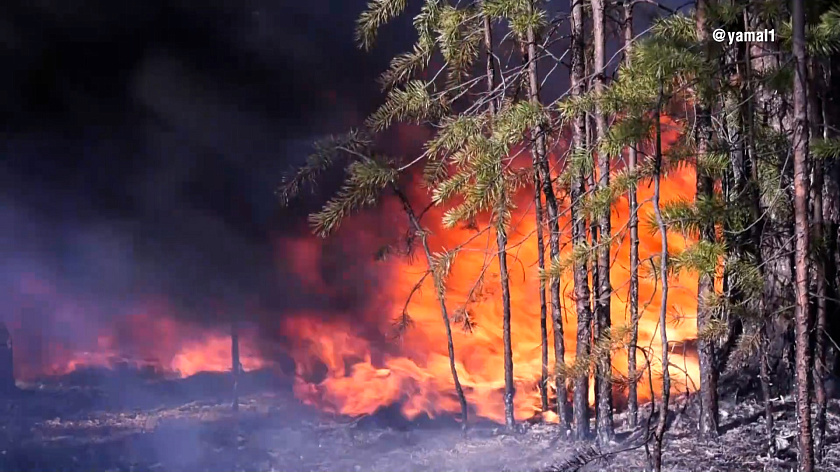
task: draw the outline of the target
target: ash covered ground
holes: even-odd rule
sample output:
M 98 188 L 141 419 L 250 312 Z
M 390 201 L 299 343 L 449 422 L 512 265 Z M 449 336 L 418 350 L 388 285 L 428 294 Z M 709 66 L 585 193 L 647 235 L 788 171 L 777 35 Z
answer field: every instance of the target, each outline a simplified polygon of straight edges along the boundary
M 367 417 L 351 418 L 327 414 L 301 404 L 292 396 L 290 383 L 267 372 L 247 372 L 241 381 L 241 411 L 233 413 L 230 402 L 230 377 L 223 374 L 201 374 L 181 380 L 164 380 L 131 372 L 88 370 L 44 382 L 22 385 L 18 392 L 2 400 L 0 470 L 107 471 L 505 471 L 574 470 L 587 461 L 580 470 L 641 471 L 647 467 L 641 432 L 619 427 L 617 444 L 597 451 L 591 444 L 565 440 L 556 426 L 526 421 L 516 434 L 505 434 L 497 424 L 483 422 L 474 424 L 465 438 L 456 422 L 448 418 L 405 420 L 395 408 L 387 408 Z M 677 396 L 665 451 L 666 471 L 786 471 L 795 465 L 795 419 L 791 399 L 775 401 L 777 453 L 770 454 L 763 421 L 763 407 L 747 395 L 734 402 L 733 396 L 723 397 L 720 440 L 698 441 L 694 432 L 695 401 Z M 828 417 L 828 454 L 822 470 L 840 470 L 840 402 L 832 400 Z M 621 425 L 625 418 L 619 414 L 615 418 Z

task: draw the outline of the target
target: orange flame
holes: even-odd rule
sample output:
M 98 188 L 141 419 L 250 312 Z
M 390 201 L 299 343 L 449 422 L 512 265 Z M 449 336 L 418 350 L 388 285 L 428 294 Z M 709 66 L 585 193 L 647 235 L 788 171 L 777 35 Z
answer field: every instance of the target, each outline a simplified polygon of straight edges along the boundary
M 386 346 L 373 346 L 361 330 L 376 326 L 383 337 L 393 331 L 392 321 L 428 266 L 420 253 L 412 261 L 400 260 L 383 264 L 391 282 L 381 288 L 381 296 L 356 320 L 349 313 L 343 321 L 325 321 L 304 312 L 285 321 L 285 331 L 294 342 L 292 354 L 297 366 L 295 392 L 303 401 L 333 412 L 351 415 L 369 414 L 383 406 L 398 403 L 407 418 L 459 411 L 448 359 L 446 338 L 438 302 L 430 279 L 414 295 L 407 309 L 413 322 L 403 336 Z M 515 415 L 520 420 L 533 416 L 539 409 L 538 383 L 541 373 L 537 256 L 533 204 L 522 197 L 519 211 L 513 216 L 508 255 L 510 274 L 514 376 L 516 384 Z M 502 311 L 497 260 L 488 267 L 482 293 L 469 307 L 477 326 L 469 333 L 452 324 L 458 374 L 470 405 L 478 416 L 503 422 Z M 445 288 L 450 317 L 466 301 L 495 243 L 491 234 L 474 239 L 457 256 Z M 625 237 L 613 247 L 614 266 L 611 272 L 613 325 L 628 325 L 629 237 Z M 639 344 L 659 353 L 657 332 L 660 297 L 653 281 L 640 276 L 639 301 L 643 310 L 639 330 Z M 671 281 L 668 310 L 690 318 L 696 314 L 696 275 L 682 274 Z M 433 231 L 429 241 L 433 251 L 456 246 L 476 233 L 465 228 L 445 230 L 435 224 L 441 220 L 442 210 L 433 207 L 424 219 Z M 652 185 L 638 188 L 640 207 L 640 257 L 643 261 L 661 251 L 660 237 L 647 230 L 644 216 L 651 211 Z M 690 390 L 699 373 L 696 359 L 678 348 L 671 354 L 673 390 Z M 561 278 L 567 364 L 574 359 L 576 317 L 572 297 L 571 273 Z M 672 172 L 662 182 L 662 202 L 678 197 L 691 198 L 694 193 L 694 173 L 690 168 Z M 668 323 L 668 339 L 677 344 L 696 337 L 694 322 Z M 613 233 L 627 230 L 628 202 L 625 196 L 612 208 Z M 311 241 L 304 251 L 297 240 L 297 250 L 291 253 L 292 265 L 305 265 L 307 258 L 319 257 L 317 243 Z M 679 234 L 669 233 L 669 250 L 678 251 L 690 243 Z M 626 352 L 616 352 L 613 358 L 615 370 L 627 373 Z M 353 232 L 370 233 L 370 225 L 353 224 Z M 646 395 L 647 388 L 640 386 L 640 396 Z M 549 319 L 549 346 L 553 336 Z M 547 414 L 543 418 L 556 420 L 556 415 Z M 327 372 L 319 377 L 318 365 Z M 553 365 L 553 354 L 550 350 L 549 365 Z M 655 378 L 656 389 L 662 384 Z
M 94 367 L 115 368 L 121 365 L 140 369 L 148 368 L 165 375 L 175 377 L 185 377 L 204 371 L 222 372 L 231 370 L 231 339 L 229 333 L 191 325 L 177 321 L 164 310 L 158 308 L 122 318 L 116 326 L 102 327 L 102 332 L 96 338 L 96 345 L 86 350 L 71 349 L 60 343 L 54 342 L 47 345 L 42 353 L 46 365 L 31 364 L 28 359 L 17 356 L 15 369 L 17 377 L 23 380 L 31 380 L 46 375 L 63 375 L 84 367 Z M 258 369 L 267 365 L 252 343 L 255 333 L 247 331 L 241 335 L 240 350 L 240 361 L 244 370 Z

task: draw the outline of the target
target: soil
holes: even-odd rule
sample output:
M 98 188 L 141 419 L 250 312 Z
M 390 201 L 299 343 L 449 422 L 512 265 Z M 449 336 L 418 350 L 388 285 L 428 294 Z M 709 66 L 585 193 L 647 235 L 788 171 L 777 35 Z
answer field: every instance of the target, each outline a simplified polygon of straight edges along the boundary
M 499 425 L 482 422 L 473 424 L 466 436 L 451 418 L 404 420 L 395 408 L 386 408 L 370 416 L 351 418 L 326 414 L 298 403 L 291 393 L 290 384 L 265 372 L 250 372 L 241 380 L 242 395 L 239 413 L 233 413 L 228 395 L 231 380 L 223 374 L 201 374 L 184 380 L 165 380 L 129 373 L 91 371 L 52 381 L 19 386 L 19 391 L 0 400 L 0 471 L 267 471 L 559 471 L 564 470 L 649 471 L 645 452 L 643 428 L 631 431 L 624 426 L 625 415 L 616 415 L 617 442 L 601 449 L 591 443 L 571 441 L 554 425 L 526 421 L 513 433 L 505 433 Z M 675 399 L 665 446 L 665 471 L 788 471 L 796 466 L 795 420 L 791 398 L 776 399 L 774 406 L 776 452 L 771 453 L 763 419 L 764 407 L 751 398 L 723 398 L 721 404 L 721 436 L 716 440 L 703 441 L 696 439 L 695 399 L 681 395 Z M 828 451 L 820 470 L 840 471 L 840 402 L 832 400 L 828 417 Z M 643 423 L 650 411 L 641 411 Z

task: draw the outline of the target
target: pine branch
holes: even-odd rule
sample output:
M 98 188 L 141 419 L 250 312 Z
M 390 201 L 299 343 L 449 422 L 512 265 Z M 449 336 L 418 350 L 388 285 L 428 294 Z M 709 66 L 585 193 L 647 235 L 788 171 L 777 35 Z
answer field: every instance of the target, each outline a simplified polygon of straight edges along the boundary
M 372 142 L 364 133 L 354 130 L 344 135 L 329 137 L 316 142 L 314 146 L 314 151 L 306 160 L 305 164 L 295 169 L 283 176 L 281 184 L 275 192 L 283 206 L 287 206 L 292 199 L 299 195 L 304 187 L 308 186 L 314 189 L 318 177 L 325 171 L 335 164 L 338 159 L 343 156 L 349 156 L 356 157 L 355 154 L 363 153 L 367 151 Z
M 370 50 L 376 38 L 379 28 L 399 15 L 403 12 L 406 6 L 406 0 L 371 0 L 367 5 L 366 10 L 358 17 L 355 33 L 355 38 L 358 45 L 365 50 Z
M 309 216 L 309 222 L 316 234 L 321 237 L 326 237 L 337 229 L 345 217 L 363 207 L 373 205 L 378 199 L 383 189 L 396 179 L 398 172 L 369 158 L 351 163 L 347 170 L 348 175 L 342 187 L 334 197 L 330 199 L 320 211 Z

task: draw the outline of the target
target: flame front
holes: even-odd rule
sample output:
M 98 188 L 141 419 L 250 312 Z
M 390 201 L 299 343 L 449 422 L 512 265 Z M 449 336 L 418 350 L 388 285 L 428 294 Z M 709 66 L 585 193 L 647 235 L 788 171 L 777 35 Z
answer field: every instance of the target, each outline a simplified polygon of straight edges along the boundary
M 417 254 L 412 262 L 401 259 L 382 264 L 390 276 L 379 297 L 361 314 L 349 313 L 341 321 L 325 320 L 304 314 L 286 319 L 285 330 L 294 343 L 292 354 L 297 364 L 295 391 L 298 397 L 323 409 L 347 415 L 369 414 L 384 406 L 398 403 L 406 418 L 460 411 L 447 356 L 447 343 L 441 312 L 431 280 L 426 280 L 406 308 L 413 321 L 403 335 L 384 346 L 374 346 L 361 330 L 376 326 L 384 340 L 394 331 L 393 321 L 427 267 L 423 254 Z M 540 309 L 538 299 L 539 281 L 533 203 L 521 197 L 518 212 L 513 215 L 509 252 L 514 376 L 516 384 L 515 413 L 519 421 L 530 417 L 540 408 L 538 385 L 541 373 Z M 452 321 L 457 370 L 471 409 L 480 417 L 502 422 L 504 377 L 502 339 L 502 310 L 497 260 L 488 265 L 481 295 L 468 306 L 475 325 L 469 333 Z M 457 256 L 446 286 L 446 300 L 450 315 L 465 302 L 490 254 L 495 251 L 495 239 L 489 233 L 473 240 Z M 627 236 L 628 202 L 625 196 L 613 208 L 612 219 L 614 231 L 625 235 L 613 248 L 611 317 L 613 326 L 629 325 L 629 240 Z M 668 311 L 688 320 L 668 322 L 668 337 L 675 344 L 695 338 L 697 276 L 687 273 L 671 279 Z M 639 345 L 649 346 L 658 358 L 658 319 L 660 298 L 654 280 L 640 276 L 639 303 L 642 316 L 639 328 Z M 640 258 L 643 262 L 661 251 L 660 237 L 648 229 L 644 216 L 651 212 L 652 186 L 641 185 L 637 193 L 640 204 Z M 453 247 L 474 236 L 475 230 L 437 228 L 443 212 L 434 207 L 424 219 L 432 231 L 429 241 L 433 250 Z M 670 355 L 674 391 L 691 389 L 699 374 L 695 355 L 677 347 Z M 576 321 L 571 273 L 561 278 L 562 306 L 567 363 L 574 361 Z M 695 176 L 691 168 L 671 172 L 662 182 L 662 200 L 693 197 Z M 669 251 L 679 251 L 691 242 L 678 233 L 669 233 Z M 615 371 L 627 373 L 626 351 L 618 351 L 612 356 Z M 641 398 L 649 396 L 646 379 L 639 387 Z M 295 252 L 314 258 L 315 242 L 309 250 Z M 661 387 L 660 379 L 654 374 L 654 389 Z M 549 313 L 549 347 L 553 335 Z M 549 353 L 549 366 L 554 365 L 553 349 Z M 561 242 L 569 250 L 567 233 Z M 300 259 L 292 264 L 305 265 Z

